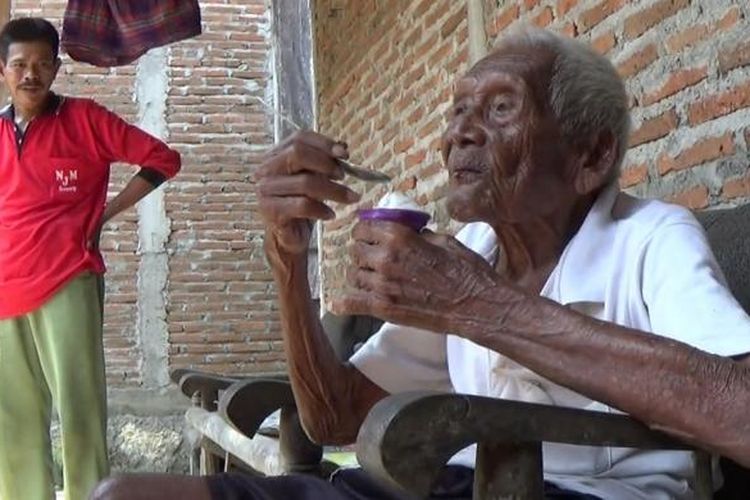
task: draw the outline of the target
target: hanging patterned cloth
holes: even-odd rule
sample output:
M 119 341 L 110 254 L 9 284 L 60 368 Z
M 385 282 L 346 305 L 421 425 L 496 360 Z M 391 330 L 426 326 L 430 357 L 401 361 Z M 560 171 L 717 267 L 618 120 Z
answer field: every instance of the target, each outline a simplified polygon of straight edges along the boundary
M 201 18 L 198 0 L 69 0 L 64 17 L 62 39 L 63 48 L 72 59 L 104 67 L 124 65 L 131 63 L 150 49 L 172 43 L 201 34 Z

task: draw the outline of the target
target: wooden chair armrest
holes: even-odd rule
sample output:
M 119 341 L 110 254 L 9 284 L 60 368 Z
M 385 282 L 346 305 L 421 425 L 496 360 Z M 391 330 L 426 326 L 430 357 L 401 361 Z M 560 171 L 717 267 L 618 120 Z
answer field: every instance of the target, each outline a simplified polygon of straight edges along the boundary
M 540 442 L 553 442 L 584 445 L 626 447 L 653 449 L 688 449 L 692 448 L 625 415 L 598 412 L 474 396 L 428 392 L 414 392 L 389 396 L 374 406 L 360 429 L 357 441 L 357 456 L 359 461 L 369 472 L 394 485 L 421 496 L 427 495 L 439 471 L 454 454 L 473 443 L 480 443 L 480 450 L 496 449 L 500 445 L 516 446 L 525 443 L 536 446 L 541 456 Z
M 181 378 L 185 375 L 191 373 L 202 373 L 196 370 L 183 368 L 178 368 L 180 369 L 175 369 L 171 370 L 170 375 L 171 382 L 178 385 Z
M 250 437 L 254 436 L 263 421 L 274 412 L 285 406 L 295 406 L 294 397 L 289 383 L 283 380 L 247 378 L 233 383 L 219 397 L 218 412 L 226 421 L 231 423 L 237 430 Z
M 224 390 L 232 384 L 237 382 L 237 378 L 226 377 L 214 374 L 191 370 L 174 370 L 170 376 L 173 380 L 179 376 L 177 380 L 178 385 L 182 393 L 186 396 L 194 400 L 195 404 L 211 411 L 215 411 L 219 392 Z
M 248 437 L 254 437 L 263 421 L 270 415 L 280 409 L 279 438 L 280 451 L 284 461 L 289 470 L 297 472 L 305 472 L 319 467 L 322 456 L 322 447 L 310 441 L 301 425 L 297 412 L 294 396 L 289 382 L 281 379 L 245 379 L 237 382 L 228 387 L 219 398 L 218 412 L 231 426 Z

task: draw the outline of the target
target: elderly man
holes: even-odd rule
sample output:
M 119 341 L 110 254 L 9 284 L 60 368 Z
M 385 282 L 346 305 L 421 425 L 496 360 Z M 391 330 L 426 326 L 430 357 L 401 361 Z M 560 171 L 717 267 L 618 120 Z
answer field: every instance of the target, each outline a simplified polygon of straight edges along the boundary
M 351 443 L 370 408 L 387 394 L 405 390 L 432 388 L 605 411 L 622 410 L 649 424 L 750 465 L 750 422 L 745 414 L 750 403 L 750 321 L 726 288 L 700 226 L 687 210 L 660 202 L 639 200 L 619 192 L 616 181 L 628 141 L 629 121 L 624 87 L 610 63 L 583 45 L 546 32 L 532 31 L 510 37 L 457 82 L 452 111 L 441 148 L 451 183 L 446 203 L 453 219 L 467 224 L 455 239 L 387 222 L 360 222 L 353 231 L 351 289 L 337 301 L 337 307 L 350 313 L 370 314 L 390 321 L 347 363 L 337 363 L 308 295 L 306 255 L 312 220 L 331 220 L 335 215 L 326 202 L 355 203 L 360 196 L 338 182 L 343 175 L 335 160 L 347 156 L 346 145 L 313 133 L 300 133 L 277 148 L 258 171 L 258 197 L 266 228 L 266 251 L 278 285 L 289 373 L 304 426 L 313 439 L 322 443 Z M 691 499 L 691 460 L 687 453 L 551 445 L 544 449 L 548 498 Z M 259 479 L 230 474 L 206 478 L 118 478 L 102 485 L 96 498 L 403 499 L 377 484 L 359 470 L 336 473 L 330 482 L 298 477 Z M 471 498 L 472 449 L 455 456 L 434 493 L 434 498 Z

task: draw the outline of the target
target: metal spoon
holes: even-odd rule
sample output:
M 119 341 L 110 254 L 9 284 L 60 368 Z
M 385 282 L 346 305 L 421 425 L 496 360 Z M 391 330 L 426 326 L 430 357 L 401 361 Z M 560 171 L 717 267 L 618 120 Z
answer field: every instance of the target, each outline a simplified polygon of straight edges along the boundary
M 336 157 L 336 162 L 346 174 L 361 180 L 368 182 L 373 182 L 386 183 L 392 181 L 391 177 L 386 174 L 354 165 L 347 161 Z M 249 96 L 253 99 L 260 103 L 270 113 L 284 121 L 289 125 L 297 130 L 301 130 L 303 128 L 296 123 L 283 113 L 276 110 L 262 99 L 256 96 Z

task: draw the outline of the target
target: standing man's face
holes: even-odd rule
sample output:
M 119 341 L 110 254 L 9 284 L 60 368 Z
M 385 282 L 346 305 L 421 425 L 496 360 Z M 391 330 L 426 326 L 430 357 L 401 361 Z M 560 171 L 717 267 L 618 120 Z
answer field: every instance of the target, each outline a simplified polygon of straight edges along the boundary
M 60 60 L 54 56 L 52 49 L 47 43 L 40 41 L 32 42 L 16 42 L 9 45 L 7 61 L 0 62 L 0 72 L 16 107 L 21 109 L 38 111 L 44 106 L 48 93 L 60 67 Z

